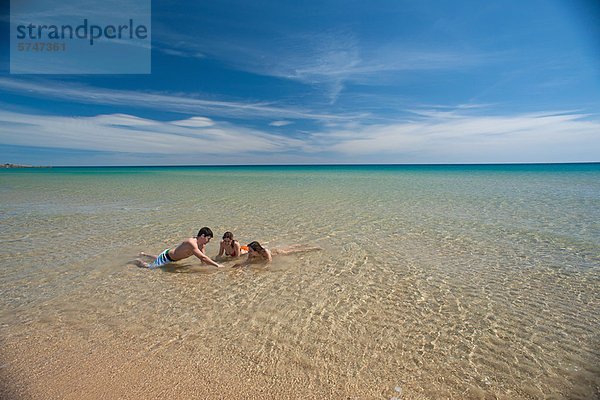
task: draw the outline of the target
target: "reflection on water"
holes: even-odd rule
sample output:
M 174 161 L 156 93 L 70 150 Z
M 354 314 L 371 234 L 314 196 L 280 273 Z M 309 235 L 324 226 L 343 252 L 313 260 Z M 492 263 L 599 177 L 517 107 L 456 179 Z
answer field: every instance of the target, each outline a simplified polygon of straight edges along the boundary
M 30 329 L 57 334 L 67 329 L 83 337 L 118 341 L 131 337 L 144 342 L 149 353 L 175 342 L 187 345 L 180 357 L 193 357 L 206 343 L 248 360 L 267 374 L 297 377 L 316 393 L 362 393 L 377 398 L 503 397 L 508 398 L 592 398 L 598 395 L 599 378 L 600 254 L 600 167 L 585 171 L 487 170 L 467 170 L 374 170 L 185 169 L 122 171 L 75 170 L 0 175 L 0 184 L 10 189 L 0 192 L 3 247 L 1 333 L 8 339 Z M 144 270 L 127 263 L 141 250 L 159 253 L 207 224 L 218 237 L 229 229 L 244 243 L 257 239 L 271 247 L 301 243 L 322 246 L 322 251 L 274 258 L 272 266 L 219 271 L 189 259 L 159 270 Z M 217 255 L 218 239 L 207 244 L 208 255 Z

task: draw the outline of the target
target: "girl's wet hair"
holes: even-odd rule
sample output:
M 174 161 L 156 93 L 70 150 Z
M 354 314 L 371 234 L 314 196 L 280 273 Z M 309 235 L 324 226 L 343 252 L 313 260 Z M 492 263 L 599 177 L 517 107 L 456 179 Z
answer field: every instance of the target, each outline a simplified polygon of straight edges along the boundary
M 256 252 L 258 252 L 262 257 L 267 258 L 268 258 L 268 255 L 265 249 L 261 246 L 259 242 L 255 241 L 253 241 L 246 246 L 249 248 L 250 248 Z
M 228 231 L 224 233 L 222 239 L 224 239 L 228 238 L 232 240 L 232 241 L 234 240 L 233 235 L 233 233 L 229 231 Z

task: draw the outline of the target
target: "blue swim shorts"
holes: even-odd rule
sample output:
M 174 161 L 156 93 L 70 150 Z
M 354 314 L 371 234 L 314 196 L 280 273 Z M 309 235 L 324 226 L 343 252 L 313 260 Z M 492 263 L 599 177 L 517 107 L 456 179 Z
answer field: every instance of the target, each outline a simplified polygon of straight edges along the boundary
M 169 263 L 174 262 L 169 256 L 168 253 L 170 249 L 166 249 L 168 250 L 163 251 L 156 259 L 154 262 L 148 265 L 148 268 L 157 268 Z

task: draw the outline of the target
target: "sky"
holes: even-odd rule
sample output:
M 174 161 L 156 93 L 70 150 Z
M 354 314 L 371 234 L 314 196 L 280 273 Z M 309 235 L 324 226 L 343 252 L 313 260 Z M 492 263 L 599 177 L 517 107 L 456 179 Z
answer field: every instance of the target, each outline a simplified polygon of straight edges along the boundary
M 0 26 L 0 163 L 59 166 L 297 164 L 600 162 L 600 3 L 594 0 L 418 1 L 241 1 L 153 0 L 151 6 L 151 74 L 10 74 L 10 9 L 7 1 L 2 0 Z

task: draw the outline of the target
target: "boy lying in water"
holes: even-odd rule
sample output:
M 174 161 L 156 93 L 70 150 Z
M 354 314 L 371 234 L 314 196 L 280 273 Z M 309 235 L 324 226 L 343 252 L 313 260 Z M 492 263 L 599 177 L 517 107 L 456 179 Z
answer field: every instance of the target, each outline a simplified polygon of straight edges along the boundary
M 140 259 L 139 258 L 135 260 L 136 265 L 143 268 L 157 268 L 164 265 L 190 257 L 194 255 L 206 264 L 221 268 L 222 266 L 215 262 L 204 254 L 204 248 L 213 236 L 213 232 L 208 227 L 204 227 L 199 230 L 198 235 L 194 238 L 189 238 L 183 241 L 180 245 L 175 248 L 171 248 L 164 251 L 157 256 L 152 255 L 141 252 L 140 256 L 148 257 L 155 260 L 151 263 L 147 263 Z

